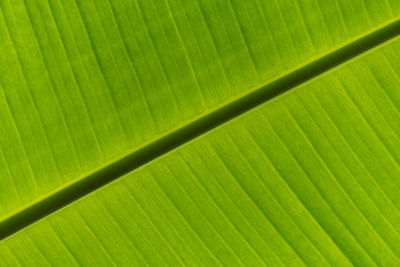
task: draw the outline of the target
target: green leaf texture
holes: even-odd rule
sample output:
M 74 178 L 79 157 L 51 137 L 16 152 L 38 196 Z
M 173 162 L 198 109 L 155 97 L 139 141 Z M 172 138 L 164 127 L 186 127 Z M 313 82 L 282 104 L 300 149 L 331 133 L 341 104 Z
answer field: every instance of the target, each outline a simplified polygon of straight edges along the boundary
M 387 25 L 395 25 L 400 9 L 400 2 L 393 0 L 380 1 L 256 0 L 241 1 L 127 0 L 4 0 L 0 2 L 0 201 L 0 231 L 7 231 L 4 221 L 13 216 L 24 222 L 24 211 L 79 181 L 136 151 L 152 144 L 187 125 L 193 125 L 212 112 L 222 110 L 227 103 L 239 102 L 251 93 L 277 80 L 289 80 L 294 69 L 305 74 L 308 64 L 315 64 L 328 73 L 310 74 L 286 92 L 243 114 L 238 114 L 203 134 L 194 137 L 135 167 L 127 174 L 60 209 L 31 225 L 26 225 L 0 242 L 0 265 L 7 266 L 307 266 L 400 266 L 400 53 L 400 40 L 382 40 L 375 33 Z M 352 51 L 353 56 L 329 66 L 319 59 L 339 49 L 349 52 L 364 35 L 375 42 L 363 56 Z
M 3 0 L 1 4 L 0 24 L 1 122 L 1 214 L 5 215 L 73 179 L 101 166 L 122 155 L 200 115 L 206 111 L 279 75 L 390 19 L 395 10 L 400 10 L 400 5 L 395 1 L 387 5 L 357 0 L 350 4 L 346 1 L 257 1 L 199 1 L 79 0 L 32 0 Z
M 400 176 L 400 140 L 398 136 L 400 113 L 395 101 L 400 98 L 398 70 L 400 66 L 399 40 L 292 91 L 236 119 L 105 187 L 9 238 L 1 244 L 1 255 L 5 265 L 60 264 L 94 266 L 99 265 L 176 266 L 180 265 L 271 266 L 329 266 L 375 266 L 395 266 L 400 264 L 399 181 L 393 178 Z

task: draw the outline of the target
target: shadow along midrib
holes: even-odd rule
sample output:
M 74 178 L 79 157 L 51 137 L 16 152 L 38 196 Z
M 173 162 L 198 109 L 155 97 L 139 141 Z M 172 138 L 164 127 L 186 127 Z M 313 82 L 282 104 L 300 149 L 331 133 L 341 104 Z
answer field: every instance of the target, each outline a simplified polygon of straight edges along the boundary
M 24 228 L 103 186 L 157 158 L 238 116 L 300 85 L 394 38 L 400 34 L 400 19 L 397 19 L 334 50 L 329 53 L 286 74 L 215 110 L 165 135 L 160 138 L 92 173 L 66 186 L 12 214 L 0 222 L 0 241 Z

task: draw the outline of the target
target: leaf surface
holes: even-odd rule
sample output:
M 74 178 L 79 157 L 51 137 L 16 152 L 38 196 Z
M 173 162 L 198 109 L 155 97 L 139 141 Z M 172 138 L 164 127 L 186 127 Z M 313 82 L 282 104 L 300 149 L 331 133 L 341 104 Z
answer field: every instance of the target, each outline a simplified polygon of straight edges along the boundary
M 5 217 L 22 206 L 27 205 L 69 182 L 107 164 L 216 107 L 286 72 L 391 19 L 400 8 L 396 1 L 388 1 L 378 9 L 375 1 L 307 1 L 235 1 L 223 3 L 211 1 L 145 1 L 123 0 L 119 1 L 97 0 L 83 1 L 67 0 L 38 1 L 6 0 L 1 2 L 0 27 L 1 42 L 0 49 L 1 120 L 0 187 L 0 217 Z
M 398 104 L 400 80 L 398 75 L 400 41 L 396 40 L 358 59 L 289 92 L 208 133 L 112 183 L 8 238 L 0 244 L 1 259 L 8 265 L 20 264 L 24 265 L 35 264 L 101 265 L 174 266 L 182 265 L 227 266 L 328 266 L 395 266 L 400 263 L 399 188 L 400 164 L 399 112 Z
M 328 266 L 396 266 L 400 264 L 399 203 L 400 151 L 399 126 L 400 80 L 397 71 L 400 65 L 399 40 L 387 41 L 398 34 L 396 16 L 400 11 L 398 1 L 295 1 L 215 1 L 57 0 L 41 1 L 5 0 L 0 2 L 0 186 L 0 230 L 2 238 L 12 235 L 0 242 L 0 260 L 5 266 L 68 265 L 169 266 L 188 265 L 261 266 Z M 112 169 L 115 181 L 108 185 L 91 186 L 89 191 L 78 192 L 75 182 L 90 183 L 98 181 L 90 179 L 120 160 L 128 159 L 132 152 L 144 150 L 158 144 L 169 147 L 124 170 Z M 210 114 L 223 114 L 213 125 L 179 141 L 180 129 L 201 123 Z M 246 97 L 260 90 L 272 96 L 258 101 L 266 103 L 240 116 L 257 105 L 247 106 Z M 70 199 L 50 206 L 54 195 Z M 237 104 L 239 113 L 218 112 Z

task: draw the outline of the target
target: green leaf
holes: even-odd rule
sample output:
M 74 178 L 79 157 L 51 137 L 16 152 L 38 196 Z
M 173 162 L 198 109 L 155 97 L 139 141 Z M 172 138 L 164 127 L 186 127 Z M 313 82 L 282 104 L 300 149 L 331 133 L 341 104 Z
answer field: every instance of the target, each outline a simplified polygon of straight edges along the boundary
M 257 1 L 210 1 L 58 0 L 40 1 L 5 0 L 0 2 L 0 86 L 0 218 L 0 232 L 3 239 L 0 243 L 0 260 L 3 265 L 118 266 L 235 265 L 396 266 L 400 264 L 399 183 L 395 178 L 400 176 L 399 99 L 399 41 L 388 42 L 399 33 L 398 20 L 393 19 L 400 11 L 398 1 Z M 368 55 L 358 56 L 368 50 Z
M 6 265 L 13 265 L 16 260 L 27 265 L 31 259 L 36 263 L 98 265 L 197 265 L 267 265 L 368 266 L 372 265 L 395 266 L 399 264 L 400 247 L 399 200 L 399 181 L 392 178 L 400 176 L 400 138 L 395 133 L 400 131 L 398 104 L 400 80 L 398 76 L 400 40 L 398 40 L 357 60 L 294 90 L 195 140 L 110 184 L 9 238 L 1 244 L 2 258 Z

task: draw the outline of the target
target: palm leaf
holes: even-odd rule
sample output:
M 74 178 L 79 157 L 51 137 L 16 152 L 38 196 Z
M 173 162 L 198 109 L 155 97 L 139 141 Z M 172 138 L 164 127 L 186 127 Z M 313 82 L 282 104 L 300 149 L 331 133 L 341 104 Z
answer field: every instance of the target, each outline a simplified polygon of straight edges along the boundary
M 252 1 L 109 1 L 105 0 L 83 1 L 5 1 L 0 2 L 0 34 L 3 41 L 0 47 L 1 120 L 0 159 L 1 186 L 0 259 L 5 266 L 24 265 L 116 265 L 120 266 L 235 265 L 399 266 L 400 249 L 398 185 L 400 153 L 399 124 L 399 42 L 395 38 L 400 31 L 399 21 L 394 18 L 400 7 L 396 1 Z

